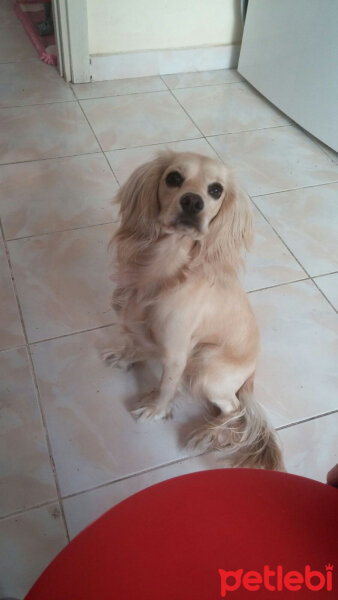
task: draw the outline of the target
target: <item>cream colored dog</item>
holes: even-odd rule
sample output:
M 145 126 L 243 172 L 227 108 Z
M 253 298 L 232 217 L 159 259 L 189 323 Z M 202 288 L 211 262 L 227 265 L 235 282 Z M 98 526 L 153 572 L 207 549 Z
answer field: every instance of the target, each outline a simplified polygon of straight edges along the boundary
M 252 239 L 252 219 L 247 196 L 237 185 L 229 168 L 219 161 L 195 154 L 166 152 L 136 170 L 122 187 L 117 198 L 120 205 L 121 224 L 112 241 L 117 251 L 116 288 L 113 298 L 113 306 L 119 318 L 122 336 L 105 357 L 116 366 L 159 357 L 162 361 L 163 371 L 159 387 L 142 397 L 140 407 L 133 411 L 136 417 L 142 419 L 161 419 L 171 415 L 173 402 L 179 383 L 188 384 L 194 396 L 207 400 L 218 408 L 218 415 L 194 436 L 192 442 L 208 447 L 222 448 L 234 465 L 283 469 L 283 463 L 275 434 L 268 425 L 261 409 L 252 396 L 256 363 L 259 352 L 259 332 L 250 304 L 237 276 L 242 250 L 250 246 Z

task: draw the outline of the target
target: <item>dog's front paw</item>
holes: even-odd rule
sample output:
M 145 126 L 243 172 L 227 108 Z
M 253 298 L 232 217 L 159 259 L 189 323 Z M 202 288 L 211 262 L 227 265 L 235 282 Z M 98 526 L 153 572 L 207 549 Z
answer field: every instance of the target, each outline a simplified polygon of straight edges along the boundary
M 172 408 L 168 404 L 164 404 L 160 400 L 157 392 L 153 390 L 142 397 L 139 407 L 131 411 L 133 415 L 136 419 L 141 421 L 150 420 L 156 421 L 162 419 L 167 419 L 172 417 Z
M 116 368 L 127 371 L 131 367 L 133 363 L 124 358 L 118 351 L 106 350 L 101 353 L 101 358 L 105 363 L 108 366 L 112 368 Z

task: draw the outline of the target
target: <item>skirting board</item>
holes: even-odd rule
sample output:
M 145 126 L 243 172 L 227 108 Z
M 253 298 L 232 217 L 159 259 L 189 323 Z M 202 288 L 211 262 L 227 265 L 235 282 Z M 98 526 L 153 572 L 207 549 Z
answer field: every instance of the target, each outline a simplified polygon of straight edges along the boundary
M 134 52 L 106 55 L 91 55 L 91 76 L 93 81 L 97 81 L 178 73 L 220 69 L 237 67 L 240 48 L 239 44 L 181 49 Z

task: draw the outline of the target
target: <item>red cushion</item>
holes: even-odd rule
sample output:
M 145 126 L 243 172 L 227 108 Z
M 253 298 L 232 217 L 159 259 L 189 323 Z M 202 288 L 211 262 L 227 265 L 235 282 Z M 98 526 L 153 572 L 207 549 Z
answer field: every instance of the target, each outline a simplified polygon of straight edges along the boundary
M 326 571 L 325 564 L 337 562 L 338 526 L 337 522 L 338 490 L 311 480 L 283 473 L 242 469 L 224 469 L 191 474 L 169 480 L 146 489 L 129 498 L 110 510 L 75 538 L 57 557 L 42 575 L 27 596 L 26 600 L 214 600 L 221 598 L 221 584 L 223 580 L 226 598 L 279 598 L 292 597 L 297 599 L 314 597 L 311 585 L 319 588 L 324 577 L 323 589 L 315 593 L 316 598 L 338 597 L 333 590 L 328 596 L 327 588 L 332 580 L 335 587 L 335 572 Z M 306 577 L 298 592 L 288 590 L 288 586 L 296 585 L 304 575 L 306 565 L 309 565 Z M 271 574 L 265 585 L 263 578 L 264 567 L 275 571 L 279 564 L 278 576 Z M 279 594 L 265 588 L 269 586 L 282 586 Z M 299 571 L 301 575 L 290 575 L 286 575 L 288 571 Z M 252 591 L 255 585 L 260 589 L 255 595 Z M 237 571 L 234 578 L 226 572 Z M 247 570 L 258 572 L 246 575 Z M 323 576 L 313 574 L 315 570 Z

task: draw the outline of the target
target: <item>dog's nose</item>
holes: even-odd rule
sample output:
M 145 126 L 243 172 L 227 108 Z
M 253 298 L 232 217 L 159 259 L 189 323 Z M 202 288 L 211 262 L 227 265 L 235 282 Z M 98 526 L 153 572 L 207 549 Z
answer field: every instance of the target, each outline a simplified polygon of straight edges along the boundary
M 182 208 L 185 213 L 189 215 L 194 215 L 201 211 L 204 207 L 204 202 L 201 196 L 197 194 L 191 193 L 186 193 L 181 197 L 180 202 Z

